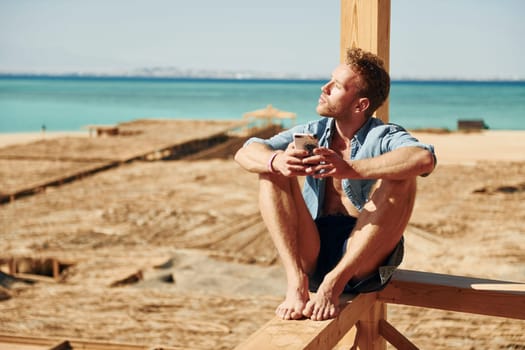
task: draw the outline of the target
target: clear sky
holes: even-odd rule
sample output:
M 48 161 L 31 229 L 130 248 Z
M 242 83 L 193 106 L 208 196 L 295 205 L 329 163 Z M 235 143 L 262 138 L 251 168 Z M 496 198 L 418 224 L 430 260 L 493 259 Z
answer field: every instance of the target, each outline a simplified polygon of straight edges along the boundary
M 0 0 L 0 72 L 57 72 L 94 71 L 113 72 L 148 67 L 177 67 L 181 69 L 243 71 L 302 74 L 328 77 L 339 60 L 340 0 L 270 0 L 260 1 L 238 0 L 88 0 Z M 523 19 L 525 8 L 525 0 L 392 0 L 391 33 L 391 75 L 395 78 L 410 78 L 525 79 L 525 25 Z

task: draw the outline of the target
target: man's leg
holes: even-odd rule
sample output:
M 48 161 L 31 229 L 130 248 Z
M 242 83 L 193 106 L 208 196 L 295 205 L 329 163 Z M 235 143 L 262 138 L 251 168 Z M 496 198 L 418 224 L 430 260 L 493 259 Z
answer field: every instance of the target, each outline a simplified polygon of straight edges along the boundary
M 326 275 L 317 292 L 308 303 L 304 310 L 304 315 L 314 320 L 322 320 L 334 317 L 338 314 L 339 298 L 347 282 L 353 279 L 359 280 L 366 277 L 375 272 L 378 268 L 391 253 L 401 238 L 408 223 L 414 204 L 416 189 L 416 178 L 402 181 L 386 180 L 378 180 L 370 199 L 364 207 L 359 216 L 355 227 L 347 243 L 346 252 L 336 267 Z
M 360 214 L 355 228 L 353 233 L 347 244 L 347 249 L 351 249 L 355 246 L 361 246 L 360 242 L 351 242 L 361 240 L 367 242 L 365 243 L 373 248 L 369 250 L 372 254 L 367 254 L 360 259 L 360 263 L 355 273 L 354 278 L 359 279 L 363 278 L 375 272 L 380 265 L 392 252 L 402 237 L 411 216 L 415 200 L 416 190 L 416 178 L 405 180 L 379 180 L 373 190 L 370 201 L 366 204 L 363 210 Z
M 286 299 L 276 310 L 276 315 L 284 319 L 298 319 L 302 317 L 302 312 L 309 298 L 307 273 L 314 269 L 319 251 L 319 238 L 316 227 L 303 199 L 297 178 L 288 178 L 280 175 L 268 174 L 261 174 L 259 178 L 260 187 L 259 202 L 262 217 L 271 236 L 284 267 L 287 279 L 287 286 Z

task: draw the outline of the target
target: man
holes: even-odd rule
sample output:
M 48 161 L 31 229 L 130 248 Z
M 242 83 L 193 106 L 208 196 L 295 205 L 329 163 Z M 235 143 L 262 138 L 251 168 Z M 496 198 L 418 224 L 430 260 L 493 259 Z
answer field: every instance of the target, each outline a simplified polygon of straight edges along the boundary
M 371 115 L 388 98 L 390 79 L 379 57 L 359 49 L 349 49 L 346 62 L 335 68 L 330 81 L 323 86 L 316 110 L 322 116 L 319 120 L 291 128 L 267 140 L 252 138 L 235 154 L 235 160 L 246 170 L 259 174 L 260 193 L 259 203 L 262 216 L 284 266 L 287 279 L 286 300 L 276 308 L 276 315 L 287 320 L 308 317 L 315 321 L 333 318 L 339 313 L 339 298 L 342 293 L 358 293 L 375 291 L 383 288 L 402 259 L 403 253 L 402 235 L 410 217 L 414 202 L 417 176 L 430 173 L 436 164 L 433 147 L 419 142 L 399 126 L 383 123 Z M 317 137 L 320 146 L 311 153 L 294 148 L 293 133 L 311 133 Z M 297 176 L 306 176 L 302 194 Z M 316 293 L 310 296 L 309 290 Z

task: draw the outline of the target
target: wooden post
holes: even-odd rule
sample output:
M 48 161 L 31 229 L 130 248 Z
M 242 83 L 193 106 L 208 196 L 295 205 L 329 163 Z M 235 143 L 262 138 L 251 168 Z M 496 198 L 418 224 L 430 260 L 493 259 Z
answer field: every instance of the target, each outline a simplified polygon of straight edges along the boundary
M 340 46 L 340 62 L 345 62 L 346 50 L 353 47 L 358 47 L 376 54 L 383 60 L 386 70 L 389 71 L 390 24 L 390 0 L 341 0 L 341 23 Z M 388 99 L 376 112 L 376 116 L 385 122 L 389 122 L 389 116 Z
M 373 306 L 366 312 L 357 324 L 357 344 L 360 350 L 386 350 L 386 342 L 379 332 L 379 321 L 385 319 L 386 319 L 386 305 L 381 302 L 375 302 Z

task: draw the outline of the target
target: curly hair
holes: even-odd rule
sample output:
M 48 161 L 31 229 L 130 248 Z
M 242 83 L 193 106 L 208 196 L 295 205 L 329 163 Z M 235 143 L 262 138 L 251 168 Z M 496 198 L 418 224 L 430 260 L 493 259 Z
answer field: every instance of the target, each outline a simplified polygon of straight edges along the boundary
M 383 61 L 376 55 L 358 48 L 351 48 L 347 50 L 346 64 L 351 67 L 354 72 L 358 74 L 360 78 L 360 82 L 358 87 L 360 95 L 369 99 L 370 103 L 367 115 L 369 117 L 382 105 L 389 95 L 390 85 L 390 78 L 384 67 Z

